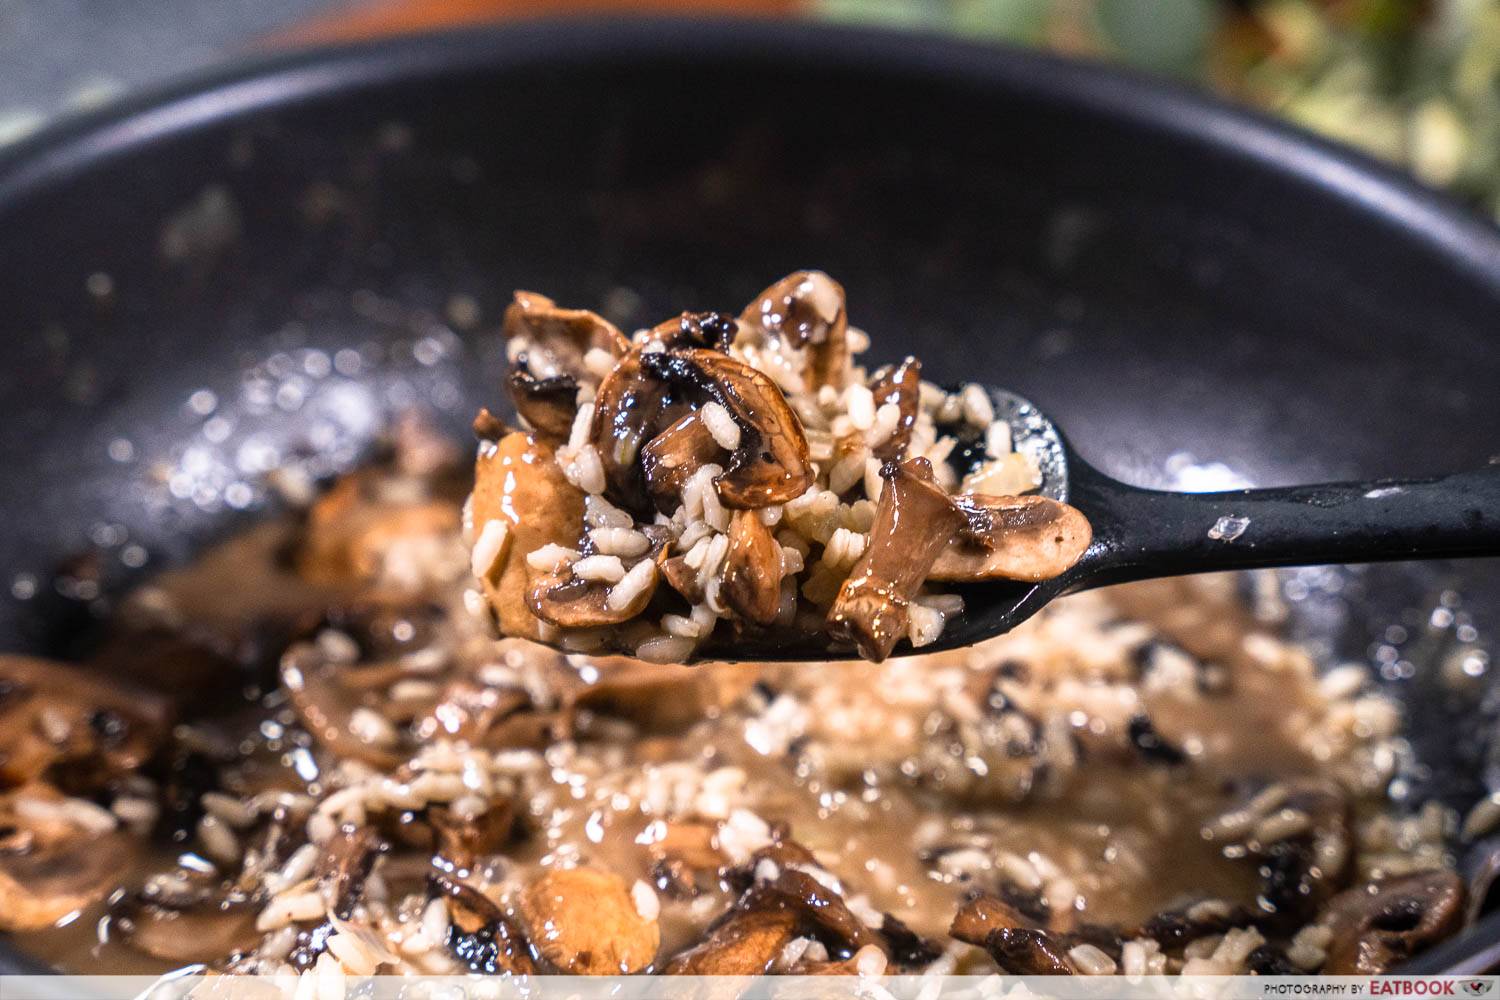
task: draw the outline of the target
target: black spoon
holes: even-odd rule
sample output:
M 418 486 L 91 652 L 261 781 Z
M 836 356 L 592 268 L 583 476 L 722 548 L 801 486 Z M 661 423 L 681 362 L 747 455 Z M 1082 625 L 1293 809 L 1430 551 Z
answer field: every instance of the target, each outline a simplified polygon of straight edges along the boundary
M 1016 448 L 1037 456 L 1042 472 L 1041 494 L 1072 504 L 1088 518 L 1093 530 L 1093 542 L 1077 563 L 1062 576 L 1037 584 L 998 581 L 954 587 L 965 599 L 965 608 L 923 652 L 963 647 L 1012 630 L 1059 596 L 1110 584 L 1207 572 L 1298 565 L 1345 564 L 1420 559 L 1500 556 L 1500 459 L 1476 470 L 1428 479 L 1394 479 L 1202 493 L 1160 491 L 1131 486 L 1111 478 L 1081 459 L 1054 425 L 1035 405 L 1011 392 L 989 388 L 997 420 L 1009 422 Z M 857 658 L 852 649 L 821 647 L 811 639 L 733 648 L 734 659 L 821 660 Z M 902 641 L 892 655 L 911 655 L 912 649 Z

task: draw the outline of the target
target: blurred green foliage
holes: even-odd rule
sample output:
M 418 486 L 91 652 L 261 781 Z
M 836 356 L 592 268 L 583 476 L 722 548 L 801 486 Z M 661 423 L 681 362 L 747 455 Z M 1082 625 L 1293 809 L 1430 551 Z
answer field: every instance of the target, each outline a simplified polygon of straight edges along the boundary
M 1500 219 L 1500 0 L 812 0 L 822 17 L 951 32 L 975 38 L 1005 41 L 1124 62 L 1143 69 L 1197 81 L 1223 95 L 1258 107 L 1403 166 L 1425 182 L 1448 190 Z

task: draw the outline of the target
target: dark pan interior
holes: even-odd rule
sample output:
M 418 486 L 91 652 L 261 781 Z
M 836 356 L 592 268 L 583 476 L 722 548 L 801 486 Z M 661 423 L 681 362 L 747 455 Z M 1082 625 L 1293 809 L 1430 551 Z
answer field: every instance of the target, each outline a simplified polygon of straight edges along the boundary
M 1438 472 L 1478 465 L 1500 452 L 1500 233 L 1369 164 L 1269 124 L 1142 80 L 1030 55 L 923 39 L 781 24 L 580 22 L 529 26 L 282 58 L 64 127 L 0 160 L 0 468 L 1 648 L 77 654 L 114 589 L 254 515 L 265 491 L 254 473 L 269 453 L 298 453 L 313 476 L 353 460 L 381 415 L 414 398 L 435 406 L 457 435 L 477 405 L 499 403 L 500 354 L 491 329 L 513 287 L 533 288 L 640 325 L 685 307 L 734 309 L 769 280 L 797 267 L 822 267 L 847 284 L 856 322 L 872 331 L 878 360 L 914 352 L 938 380 L 977 378 L 1017 388 L 1050 412 L 1086 458 L 1129 481 L 1163 483 L 1169 461 L 1220 462 L 1257 484 Z M 1455 590 L 1484 642 L 1500 605 L 1500 565 L 1479 562 L 1300 574 L 1299 629 L 1333 652 L 1365 658 L 1386 643 L 1417 669 L 1390 682 L 1408 707 L 1425 769 L 1410 775 L 1412 791 L 1467 806 L 1497 774 L 1485 758 L 1495 705 L 1444 692 L 1432 664 L 1458 640 L 1424 626 L 1441 592 Z M 484 318 L 472 333 L 447 320 L 452 294 L 472 296 Z

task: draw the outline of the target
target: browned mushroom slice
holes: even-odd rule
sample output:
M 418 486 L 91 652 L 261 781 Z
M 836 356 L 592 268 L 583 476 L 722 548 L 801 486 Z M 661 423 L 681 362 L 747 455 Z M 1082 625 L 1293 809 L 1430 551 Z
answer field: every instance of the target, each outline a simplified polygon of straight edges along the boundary
M 606 493 L 616 504 L 640 514 L 650 510 L 640 458 L 643 446 L 661 431 L 683 416 L 689 408 L 672 400 L 667 386 L 643 369 L 641 351 L 632 349 L 600 383 L 595 399 L 589 438 L 597 449 L 608 485 Z
M 1332 900 L 1322 919 L 1333 931 L 1324 972 L 1333 975 L 1378 975 L 1456 932 L 1462 926 L 1464 882 L 1451 870 L 1436 870 L 1395 877 L 1348 890 Z
M 669 349 L 698 348 L 727 353 L 738 331 L 738 324 L 730 314 L 716 312 L 684 312 L 677 317 L 660 323 L 650 331 L 647 340 L 658 340 Z
M 647 490 L 659 510 L 669 512 L 679 506 L 686 481 L 700 468 L 723 455 L 722 448 L 702 420 L 698 411 L 686 414 L 650 440 L 640 451 L 641 468 Z
M 943 948 L 937 941 L 924 937 L 890 913 L 883 913 L 879 933 L 886 944 L 886 949 L 892 961 L 905 970 L 914 971 L 923 969 L 941 957 Z
M 1066 946 L 1043 930 L 1037 928 L 1013 908 L 992 896 L 981 895 L 970 900 L 960 909 L 951 926 L 950 933 L 955 939 L 983 947 L 1005 972 L 1018 975 L 1073 975 L 1075 971 L 1065 957 Z
M 469 885 L 439 873 L 432 876 L 432 883 L 440 898 L 445 900 L 450 920 L 447 948 L 472 972 L 490 975 L 534 975 L 539 971 L 531 953 L 531 947 L 525 936 L 488 897 Z
M 742 510 L 734 512 L 729 529 L 729 545 L 723 575 L 721 594 L 728 607 L 745 620 L 760 626 L 770 626 L 776 621 L 781 604 L 782 548 L 756 511 Z
M 651 663 L 623 657 L 593 657 L 590 665 L 598 679 L 564 696 L 565 703 L 572 709 L 586 709 L 601 714 L 628 719 L 647 732 L 675 732 L 727 707 L 749 690 L 756 680 L 756 669 L 734 664 L 715 664 L 698 667 Z
M 631 576 L 614 585 L 594 580 L 585 580 L 575 576 L 570 566 L 536 577 L 527 594 L 527 605 L 537 618 L 561 628 L 589 628 L 622 624 L 640 614 L 649 603 L 654 593 L 657 579 L 652 562 L 640 563 L 653 570 L 646 585 L 622 593 L 618 587 L 631 585 Z
M 927 578 L 945 582 L 968 582 L 998 578 L 1034 582 L 1055 578 L 1073 566 L 1092 542 L 1092 528 L 1083 514 L 1069 505 L 1041 496 L 992 496 L 975 494 L 957 496 L 952 499 L 968 520 L 965 529 L 956 534 L 936 560 Z
M 741 323 L 763 332 L 767 338 L 793 349 L 808 350 L 807 377 L 813 390 L 825 385 L 841 386 L 850 365 L 844 288 L 820 271 L 799 271 L 787 276 L 766 289 L 744 309 L 740 318 Z
M 866 946 L 880 947 L 883 943 L 875 931 L 860 921 L 847 906 L 841 896 L 825 886 L 810 874 L 801 870 L 788 868 L 781 871 L 772 883 L 749 889 L 750 897 L 762 897 L 800 913 L 804 920 L 832 953 L 851 954 Z
M 774 908 L 744 909 L 736 907 L 711 926 L 707 937 L 698 944 L 672 958 L 662 970 L 667 975 L 714 976 L 735 976 L 758 975 L 768 972 L 787 944 L 796 937 L 800 918 L 790 910 Z
M 75 804 L 47 786 L 30 783 L 0 798 L 0 931 L 44 930 L 112 892 L 139 856 L 140 841 L 119 832 L 99 832 L 76 821 L 68 814 L 71 808 L 93 809 L 89 803 Z
M 920 362 L 912 357 L 908 357 L 899 364 L 882 369 L 877 375 L 871 387 L 876 407 L 892 404 L 896 406 L 899 414 L 894 430 L 885 440 L 877 443 L 873 450 L 874 455 L 883 462 L 904 460 L 919 406 L 921 370 Z
M 703 588 L 700 583 L 698 571 L 688 564 L 684 556 L 672 556 L 666 548 L 657 554 L 658 573 L 668 584 L 675 591 L 690 604 L 695 605 L 703 603 L 705 597 Z
M 401 592 L 418 589 L 424 581 L 410 578 L 412 560 L 405 555 L 421 550 L 439 550 L 459 527 L 459 510 L 445 498 L 430 495 L 423 479 L 393 477 L 382 470 L 368 469 L 342 477 L 310 508 L 295 555 L 296 570 L 308 583 L 337 588 L 376 583 Z
M 951 924 L 949 933 L 952 937 L 967 943 L 983 946 L 989 935 L 996 930 L 1034 927 L 1035 923 L 1027 918 L 1012 906 L 994 896 L 983 894 L 971 898 L 960 908 Z
M 527 554 L 552 543 L 571 549 L 578 547 L 583 523 L 584 494 L 564 477 L 551 446 L 534 435 L 512 433 L 499 440 L 493 449 L 482 450 L 476 464 L 471 510 L 476 538 L 491 520 L 505 525 L 507 539 L 495 564 L 482 570 L 481 582 L 503 635 L 533 639 L 540 639 L 540 623 L 527 605 L 530 575 Z
M 656 919 L 641 915 L 625 882 L 614 873 L 589 868 L 549 869 L 525 888 L 519 903 L 540 955 L 568 975 L 618 975 L 639 972 L 653 964 L 660 941 L 660 930 Z
M 281 683 L 300 722 L 317 743 L 339 757 L 355 759 L 385 770 L 393 769 L 403 759 L 397 751 L 399 733 L 380 712 L 375 694 L 344 684 L 341 674 L 354 668 L 325 662 L 308 644 L 288 651 L 282 658 L 280 666 Z M 352 724 L 357 712 L 370 712 L 372 718 L 387 722 L 377 730 Z
M 387 847 L 373 828 L 344 824 L 324 845 L 315 872 L 324 896 L 329 902 L 329 911 L 341 918 L 347 919 L 363 893 L 365 884 L 377 858 Z
M 261 933 L 255 928 L 257 909 L 245 896 L 226 897 L 209 886 L 197 885 L 176 892 L 144 891 L 127 894 L 111 908 L 112 924 L 127 944 L 154 957 L 176 963 L 216 962 L 249 951 L 260 941 Z
M 470 872 L 481 858 L 497 853 L 510 839 L 515 827 L 515 811 L 512 803 L 506 799 L 498 802 L 482 813 L 471 818 L 459 818 L 446 806 L 428 807 L 427 820 L 434 832 L 433 852 L 456 871 Z
M 165 698 L 91 675 L 78 668 L 37 658 L 0 654 L 0 789 L 43 778 L 71 792 L 92 791 L 112 777 L 131 772 L 145 763 L 163 742 L 171 719 L 171 703 Z
M 881 472 L 884 483 L 877 505 L 869 544 L 841 588 L 826 620 L 833 635 L 852 640 L 863 657 L 877 663 L 888 656 L 898 640 L 908 633 L 910 603 L 927 576 L 935 560 L 966 522 L 948 495 L 935 482 L 930 463 L 923 457 L 900 464 L 888 463 Z
M 577 411 L 578 383 L 572 376 L 556 376 L 545 379 L 537 379 L 528 372 L 517 370 L 511 373 L 508 382 L 510 393 L 518 414 L 532 430 L 539 434 L 558 440 L 564 440 L 569 436 Z
M 646 846 L 653 859 L 652 880 L 658 889 L 671 898 L 692 899 L 717 886 L 720 872 L 728 864 L 715 843 L 715 827 L 706 822 L 680 821 L 661 821 L 660 835 Z
M 803 494 L 815 479 L 802 426 L 786 399 L 770 378 L 752 367 L 711 350 L 694 349 L 650 353 L 640 356 L 641 370 L 665 382 L 694 389 L 726 409 L 740 431 L 739 445 L 733 452 L 725 472 L 715 481 L 718 493 L 725 507 L 752 509 L 785 502 Z
M 609 364 L 625 355 L 631 344 L 612 322 L 587 309 L 559 309 L 558 304 L 537 292 L 517 291 L 513 301 L 505 309 L 505 351 L 510 356 L 514 371 L 526 376 L 532 383 L 569 381 L 575 395 L 581 381 L 595 384 Z M 516 409 L 520 412 L 520 398 L 516 396 Z
M 503 688 L 480 684 L 465 677 L 448 683 L 431 710 L 414 724 L 413 730 L 418 740 L 425 741 L 441 738 L 461 741 L 472 746 L 488 746 L 488 736 L 501 721 L 531 704 L 531 699 L 525 692 L 514 688 Z

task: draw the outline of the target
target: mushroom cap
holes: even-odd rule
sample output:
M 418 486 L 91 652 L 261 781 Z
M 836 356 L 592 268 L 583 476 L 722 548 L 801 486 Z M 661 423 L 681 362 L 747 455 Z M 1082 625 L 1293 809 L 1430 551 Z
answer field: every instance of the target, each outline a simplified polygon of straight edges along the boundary
M 63 783 L 70 789 L 95 788 L 109 778 L 135 770 L 151 758 L 165 739 L 172 714 L 171 700 L 85 671 L 77 667 L 34 657 L 0 654 L 0 788 L 41 779 Z
M 843 382 L 851 363 L 847 334 L 846 296 L 842 286 L 822 271 L 797 271 L 763 290 L 742 312 L 739 322 L 742 326 L 759 333 L 770 342 L 794 350 L 805 350 L 808 354 L 804 376 L 814 390 L 826 384 L 837 386 Z
M 548 870 L 525 888 L 519 903 L 539 954 L 565 973 L 579 975 L 619 975 L 640 972 L 654 962 L 660 942 L 660 930 L 656 919 L 648 919 L 638 912 L 626 882 L 612 872 L 582 868 Z
M 639 358 L 642 370 L 660 380 L 685 389 L 696 389 L 706 401 L 712 400 L 724 407 L 741 431 L 741 444 L 734 452 L 725 472 L 716 480 L 717 493 L 726 508 L 749 509 L 784 503 L 803 494 L 814 481 L 805 434 L 798 418 L 773 380 L 757 369 L 716 352 L 703 349 L 682 349 L 644 354 Z
M 0 829 L 7 831 L 0 841 L 0 929 L 7 932 L 41 930 L 98 901 L 115 889 L 140 853 L 140 840 L 121 832 L 93 833 L 65 819 L 66 799 L 48 786 L 34 783 L 17 789 L 0 798 Z
M 553 447 L 536 435 L 517 432 L 506 435 L 491 449 L 482 450 L 476 464 L 471 510 L 476 532 L 489 521 L 498 520 L 507 526 L 508 537 L 503 558 L 480 581 L 504 635 L 536 640 L 541 637 L 540 622 L 527 603 L 531 572 L 526 561 L 527 554 L 552 543 L 574 550 L 581 541 L 585 494 L 566 479 L 555 459 Z
M 1413 873 L 1351 888 L 1333 899 L 1323 918 L 1333 932 L 1324 969 L 1330 975 L 1377 975 L 1389 971 L 1394 965 L 1455 932 L 1463 922 L 1464 885 L 1460 877 L 1449 869 Z
M 969 582 L 998 579 L 1038 582 L 1055 578 L 1073 566 L 1092 543 L 1092 528 L 1085 515 L 1069 505 L 1043 496 L 995 496 L 972 494 L 952 498 L 967 519 L 967 528 L 955 534 L 933 564 L 927 579 L 943 582 Z

